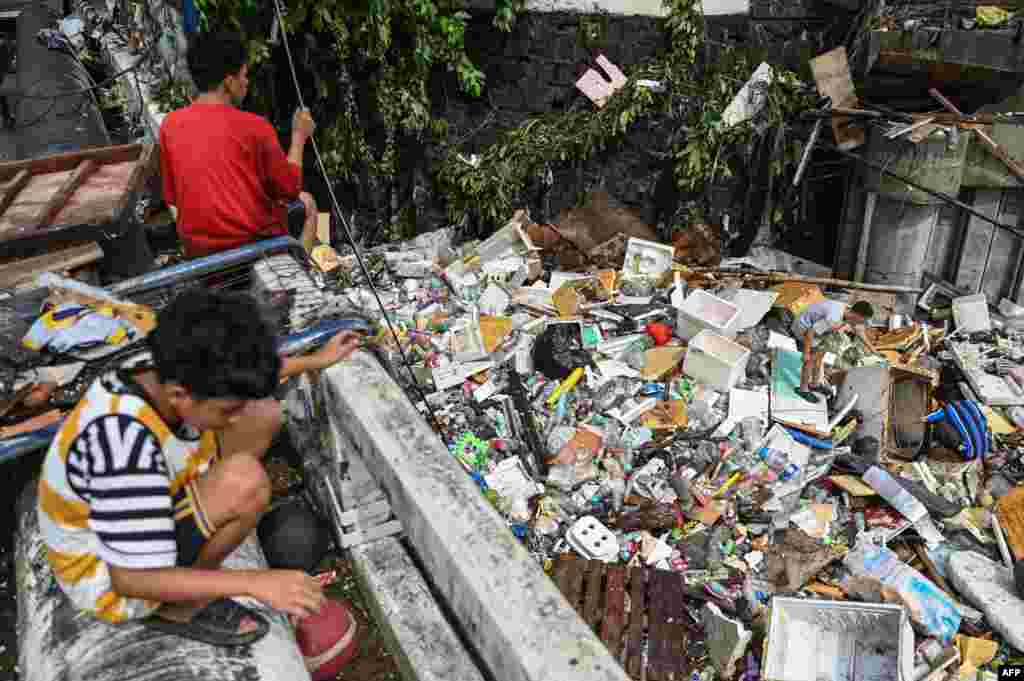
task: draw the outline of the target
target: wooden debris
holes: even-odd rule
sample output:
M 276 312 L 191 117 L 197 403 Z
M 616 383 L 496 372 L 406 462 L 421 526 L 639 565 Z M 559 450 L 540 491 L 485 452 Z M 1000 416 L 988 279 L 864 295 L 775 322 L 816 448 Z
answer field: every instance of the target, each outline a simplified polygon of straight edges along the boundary
M 554 566 L 552 577 L 560 590 L 577 612 L 604 642 L 611 655 L 616 658 L 633 681 L 687 681 L 698 661 L 689 656 L 687 647 L 701 635 L 698 624 L 691 618 L 685 602 L 687 587 L 684 576 L 680 573 L 639 567 L 631 568 L 564 556 Z M 646 657 L 644 651 L 645 628 L 647 633 Z

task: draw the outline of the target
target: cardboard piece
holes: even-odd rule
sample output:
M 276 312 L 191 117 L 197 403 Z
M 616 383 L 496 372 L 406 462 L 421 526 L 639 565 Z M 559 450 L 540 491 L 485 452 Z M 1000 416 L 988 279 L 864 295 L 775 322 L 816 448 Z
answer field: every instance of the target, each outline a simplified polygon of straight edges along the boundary
M 825 296 L 817 285 L 798 282 L 787 282 L 774 286 L 771 290 L 780 294 L 774 304 L 774 307 L 785 309 L 795 316 L 800 314 L 808 305 L 825 300 Z
M 1008 494 L 1000 498 L 996 505 L 996 514 L 1006 536 L 1007 543 L 1016 560 L 1024 559 L 1024 487 L 1016 487 Z
M 557 310 L 560 317 L 565 318 L 570 318 L 575 317 L 579 314 L 579 310 L 582 303 L 582 298 L 574 288 L 568 285 L 563 285 L 556 291 L 552 297 L 554 305 Z
M 319 212 L 317 218 L 316 237 L 321 244 L 330 245 L 331 243 L 331 218 L 330 213 Z
M 656 380 L 676 367 L 685 355 L 687 348 L 679 346 L 664 346 L 650 349 L 645 354 L 645 366 L 641 373 L 644 380 Z
M 873 488 L 863 482 L 857 477 L 850 475 L 831 475 L 828 479 L 842 490 L 855 497 L 871 497 L 877 494 Z
M 641 425 L 653 429 L 673 429 L 679 427 L 685 427 L 688 423 L 688 417 L 685 400 L 674 400 L 670 401 L 660 402 L 641 416 Z
M 850 71 L 845 47 L 839 47 L 809 61 L 819 94 L 831 98 L 832 107 L 857 108 L 859 103 Z M 866 142 L 866 134 L 863 128 L 853 126 L 850 117 L 833 116 L 831 122 L 837 145 L 844 150 L 851 150 L 861 146 Z
M 999 646 L 997 642 L 958 634 L 955 638 L 955 642 L 960 654 L 961 665 L 959 670 L 961 678 L 971 678 L 980 667 L 991 662 L 998 651 Z
M 484 345 L 488 353 L 494 353 L 511 332 L 513 327 L 513 323 L 512 318 L 481 315 L 479 321 L 479 326 Z

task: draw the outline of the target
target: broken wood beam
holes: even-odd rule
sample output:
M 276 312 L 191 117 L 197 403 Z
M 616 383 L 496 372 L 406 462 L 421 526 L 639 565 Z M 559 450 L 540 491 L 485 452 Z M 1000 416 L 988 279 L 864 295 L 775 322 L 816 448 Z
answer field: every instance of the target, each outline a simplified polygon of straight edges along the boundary
M 1004 163 L 1013 175 L 1019 180 L 1024 182 L 1024 166 L 1010 155 L 1008 151 L 994 140 L 982 129 L 974 127 L 973 130 L 991 154 Z M 949 112 L 956 115 L 963 115 L 958 108 L 935 88 L 929 88 L 929 94 L 935 99 Z
M 804 277 L 796 275 L 776 273 L 759 273 L 744 271 L 707 267 L 705 268 L 690 268 L 689 271 L 695 274 L 707 274 L 740 277 L 747 279 L 766 279 L 773 283 L 798 282 L 826 286 L 891 293 L 897 293 L 920 294 L 924 289 L 916 287 L 894 285 L 868 284 L 838 279 L 814 277 Z
M 7 210 L 21 191 L 28 183 L 33 175 L 27 169 L 23 169 L 16 174 L 14 178 L 2 186 L 3 194 L 0 198 L 0 217 Z
M 50 196 L 34 219 L 26 226 L 27 230 L 38 230 L 48 225 L 53 221 L 70 198 L 77 190 L 99 166 L 95 160 L 86 159 L 81 161 L 59 189 Z
M 0 265 L 0 288 L 12 288 L 24 282 L 32 280 L 39 274 L 46 272 L 62 272 L 96 262 L 103 258 L 103 251 L 96 242 L 89 243 L 31 257 Z

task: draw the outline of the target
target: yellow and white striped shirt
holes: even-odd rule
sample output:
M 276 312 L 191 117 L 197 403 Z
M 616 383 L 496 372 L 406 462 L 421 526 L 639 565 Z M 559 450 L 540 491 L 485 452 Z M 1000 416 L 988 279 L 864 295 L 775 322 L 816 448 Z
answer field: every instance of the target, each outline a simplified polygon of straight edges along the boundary
M 160 603 L 123 597 L 112 591 L 108 566 L 141 569 L 173 567 L 177 562 L 173 497 L 184 486 L 207 470 L 219 450 L 214 432 L 173 432 L 142 395 L 140 389 L 115 372 L 97 379 L 65 421 L 47 452 L 39 485 L 38 517 L 50 564 L 62 589 L 78 607 L 106 621 L 115 622 L 148 616 Z

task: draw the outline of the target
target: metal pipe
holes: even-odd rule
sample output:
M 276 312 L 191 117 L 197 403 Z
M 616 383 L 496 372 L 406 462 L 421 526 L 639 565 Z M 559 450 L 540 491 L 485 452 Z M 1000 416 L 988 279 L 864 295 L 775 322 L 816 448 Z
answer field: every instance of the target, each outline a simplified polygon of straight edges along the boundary
M 277 345 L 278 354 L 289 355 L 306 351 L 332 337 L 342 330 L 366 330 L 370 325 L 364 320 L 352 318 L 322 322 L 309 330 L 285 336 Z M 20 435 L 0 440 L 0 464 L 4 464 L 24 456 L 47 448 L 60 427 L 61 423 L 57 423 Z
M 273 251 L 285 249 L 302 249 L 301 244 L 291 236 L 283 236 L 257 242 L 235 249 L 193 260 L 116 283 L 108 288 L 111 293 L 126 296 L 135 295 L 150 290 L 192 279 L 256 259 Z

